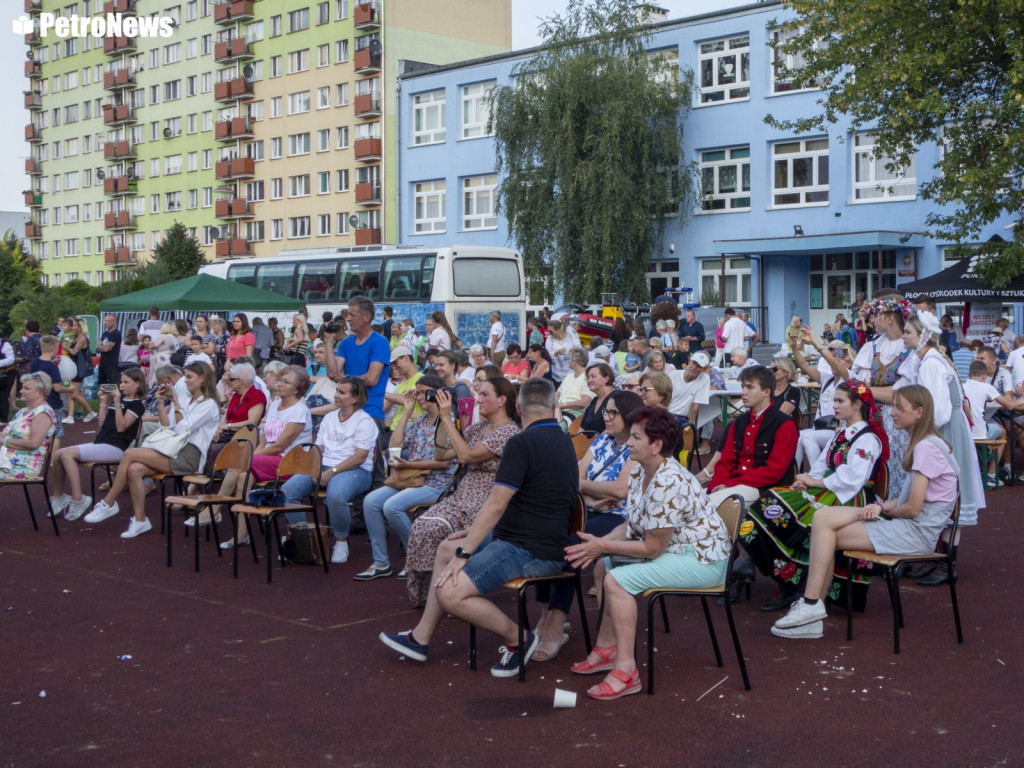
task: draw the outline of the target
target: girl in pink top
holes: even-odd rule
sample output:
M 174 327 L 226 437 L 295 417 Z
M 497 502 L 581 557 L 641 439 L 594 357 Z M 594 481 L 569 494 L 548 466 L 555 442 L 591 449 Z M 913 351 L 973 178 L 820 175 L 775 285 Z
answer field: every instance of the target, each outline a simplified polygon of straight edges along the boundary
M 229 361 L 242 356 L 253 356 L 255 340 L 250 328 L 247 317 L 244 313 L 237 313 L 232 319 L 232 334 L 226 346 L 226 357 Z

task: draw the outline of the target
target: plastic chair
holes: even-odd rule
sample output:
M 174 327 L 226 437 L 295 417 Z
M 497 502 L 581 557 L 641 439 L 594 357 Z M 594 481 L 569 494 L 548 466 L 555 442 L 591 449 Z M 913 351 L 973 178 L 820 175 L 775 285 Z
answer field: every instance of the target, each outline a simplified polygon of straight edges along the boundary
M 38 485 L 43 488 L 45 501 L 54 530 L 55 536 L 59 536 L 59 530 L 56 515 L 50 501 L 50 497 L 48 479 L 52 457 L 54 438 L 50 436 L 44 459 L 42 476 L 35 479 L 20 479 L 6 478 L 0 479 L 0 488 L 8 486 L 22 486 L 34 530 L 39 531 L 32 501 L 28 489 L 30 485 Z
M 505 588 L 516 590 L 517 602 L 518 648 L 524 648 L 526 630 L 530 628 L 526 607 L 526 593 L 529 587 L 541 584 L 570 580 L 574 581 L 577 600 L 588 655 L 593 650 L 584 602 L 580 569 L 571 568 L 549 576 L 516 578 L 504 584 Z M 578 495 L 572 515 L 572 531 L 583 531 L 586 524 L 586 508 L 582 498 Z M 475 671 L 477 667 L 476 627 L 470 623 L 470 668 Z M 520 682 L 525 682 L 525 664 L 520 664 L 518 676 Z
M 740 524 L 745 513 L 745 501 L 739 494 L 732 494 L 718 506 L 718 513 L 725 524 L 732 544 L 724 582 L 716 587 L 683 589 L 673 588 L 655 588 L 644 591 L 640 596 L 647 599 L 647 629 L 648 695 L 654 695 L 654 604 L 660 602 L 665 632 L 670 633 L 665 598 L 671 596 L 700 597 L 718 667 L 724 666 L 708 603 L 708 597 L 723 597 L 729 625 L 744 684 L 746 691 L 751 689 L 750 683 L 732 609 L 730 594 L 733 578 L 732 569 L 737 549 L 736 545 Z
M 960 506 L 959 492 L 951 515 L 952 525 L 946 552 L 933 551 L 925 553 L 885 555 L 865 550 L 844 550 L 843 555 L 847 560 L 847 572 L 851 583 L 847 593 L 847 641 L 853 641 L 852 579 L 861 562 L 883 571 L 889 590 L 893 613 L 893 628 L 894 654 L 900 654 L 900 629 L 904 627 L 902 604 L 899 588 L 899 579 L 906 567 L 923 563 L 946 564 L 949 572 L 949 586 L 958 644 L 963 644 L 963 635 L 955 586 L 956 578 L 956 559 L 958 547 L 956 536 L 959 524 Z

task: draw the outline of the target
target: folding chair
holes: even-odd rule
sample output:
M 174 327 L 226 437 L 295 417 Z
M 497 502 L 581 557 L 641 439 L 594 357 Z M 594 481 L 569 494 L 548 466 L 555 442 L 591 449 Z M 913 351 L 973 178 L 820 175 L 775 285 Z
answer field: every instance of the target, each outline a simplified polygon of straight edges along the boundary
M 582 583 L 579 569 L 571 568 L 549 576 L 525 577 L 512 580 L 504 584 L 505 588 L 516 590 L 517 604 L 518 646 L 521 650 L 524 646 L 526 631 L 531 628 L 526 608 L 526 593 L 529 587 L 538 585 L 570 580 L 574 582 L 581 623 L 588 655 L 592 650 L 592 644 L 583 597 Z M 572 516 L 571 530 L 575 532 L 584 530 L 586 523 L 586 508 L 581 496 L 577 496 Z M 470 668 L 476 670 L 477 651 L 476 642 L 476 627 L 470 623 Z M 519 682 L 525 682 L 525 664 L 519 664 Z
M 195 572 L 199 572 L 199 531 L 198 518 L 202 511 L 210 508 L 211 522 L 207 529 L 213 528 L 213 536 L 218 557 L 222 557 L 217 526 L 213 521 L 213 506 L 241 503 L 245 499 L 239 496 L 208 493 L 194 496 L 183 495 L 166 497 L 163 501 L 167 507 L 177 504 L 191 511 L 197 522 L 194 539 L 195 561 Z M 242 487 L 247 487 L 252 465 L 253 445 L 248 439 L 236 439 L 227 444 L 216 458 L 213 469 L 214 473 L 223 471 L 236 470 L 244 473 L 244 482 Z M 168 525 L 167 536 L 167 567 L 171 567 L 172 559 L 172 534 Z M 170 509 L 166 513 L 170 520 Z
M 745 513 L 745 501 L 737 493 L 726 498 L 718 507 L 718 513 L 725 524 L 732 544 L 723 584 L 714 587 L 685 589 L 669 588 L 655 588 L 644 591 L 640 596 L 647 599 L 647 629 L 648 695 L 654 695 L 654 607 L 656 602 L 660 602 L 665 632 L 670 633 L 664 597 L 675 596 L 700 597 L 718 666 L 722 668 L 723 662 L 708 603 L 708 597 L 723 597 L 732 637 L 746 691 L 751 688 L 742 650 L 734 619 L 730 594 L 733 577 L 732 570 L 737 548 L 736 544 L 741 520 Z
M 34 530 L 39 531 L 32 501 L 28 489 L 29 485 L 38 485 L 43 488 L 45 501 L 54 530 L 55 535 L 59 537 L 59 530 L 55 512 L 50 501 L 48 479 L 52 457 L 54 438 L 50 437 L 44 459 L 43 470 L 41 476 L 35 479 L 16 479 L 10 478 L 0 479 L 0 488 L 8 486 L 22 486 Z
M 885 555 L 865 550 L 844 550 L 843 555 L 847 560 L 847 572 L 851 583 L 847 593 L 847 641 L 853 641 L 852 579 L 861 562 L 883 571 L 889 591 L 893 614 L 893 628 L 894 654 L 900 654 L 900 629 L 904 627 L 902 604 L 899 587 L 899 579 L 906 567 L 922 563 L 946 564 L 948 568 L 950 593 L 958 644 L 963 644 L 963 635 L 955 586 L 956 578 L 956 559 L 958 547 L 956 536 L 959 524 L 960 506 L 959 492 L 951 516 L 952 524 L 947 550 L 943 552 L 935 551 L 925 553 Z
M 279 541 L 277 518 L 281 513 L 300 512 L 311 512 L 321 558 L 325 574 L 329 572 L 328 560 L 320 528 L 317 510 L 317 491 L 320 487 L 322 470 L 322 456 L 320 448 L 312 443 L 305 443 L 294 447 L 285 454 L 276 470 L 276 480 L 279 484 L 282 478 L 298 475 L 309 475 L 314 481 L 310 504 L 288 504 L 264 506 L 257 506 L 249 504 L 236 504 L 231 507 L 232 519 L 232 529 L 237 531 L 237 515 L 240 514 L 265 519 L 264 532 L 266 543 L 267 569 L 267 584 L 272 582 L 272 544 Z M 256 557 L 254 536 L 249 516 L 246 523 L 254 558 Z M 234 542 L 234 575 L 237 579 L 238 547 L 238 538 L 236 534 Z M 280 563 L 284 568 L 285 562 L 283 558 Z
M 96 491 L 95 474 L 97 469 L 102 469 L 106 471 L 107 479 L 107 483 L 112 483 L 113 475 L 112 468 L 119 466 L 121 462 L 119 460 L 113 462 L 97 461 L 81 462 L 79 466 L 89 469 L 90 473 L 91 495 L 94 502 L 97 500 Z M 135 433 L 129 447 L 137 445 L 143 422 L 141 417 L 135 419 Z

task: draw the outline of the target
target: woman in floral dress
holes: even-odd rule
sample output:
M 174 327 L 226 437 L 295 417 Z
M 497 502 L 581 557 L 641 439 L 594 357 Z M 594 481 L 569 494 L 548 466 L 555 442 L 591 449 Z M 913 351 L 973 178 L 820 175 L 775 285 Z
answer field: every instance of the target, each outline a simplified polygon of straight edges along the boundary
M 55 433 L 56 415 L 46 401 L 52 386 L 50 377 L 44 373 L 30 373 L 22 376 L 19 396 L 26 404 L 3 429 L 1 444 L 6 466 L 0 469 L 0 476 L 5 480 L 37 479 L 42 476 L 47 450 Z

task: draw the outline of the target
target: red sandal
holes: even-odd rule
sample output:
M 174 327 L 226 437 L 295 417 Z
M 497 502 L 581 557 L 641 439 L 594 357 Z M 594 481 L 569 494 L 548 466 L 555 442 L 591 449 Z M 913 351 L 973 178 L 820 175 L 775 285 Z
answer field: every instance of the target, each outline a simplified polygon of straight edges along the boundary
M 595 700 L 609 701 L 640 692 L 642 687 L 638 668 L 628 674 L 614 668 L 609 671 L 610 676 L 625 684 L 625 687 L 620 690 L 615 690 L 606 680 L 588 690 L 587 695 Z
M 583 675 L 595 674 L 613 669 L 616 656 L 617 646 L 612 646 L 604 648 L 595 645 L 591 653 L 598 657 L 599 661 L 591 664 L 589 654 L 587 659 L 581 662 L 574 664 L 571 668 L 571 672 Z

